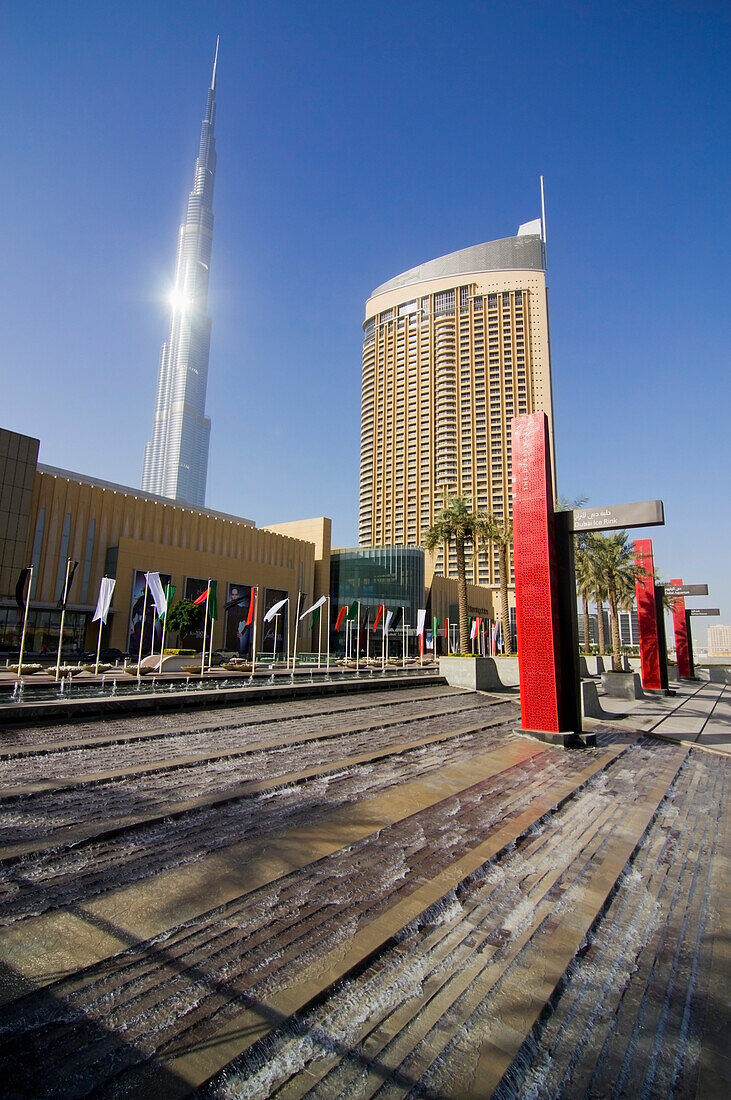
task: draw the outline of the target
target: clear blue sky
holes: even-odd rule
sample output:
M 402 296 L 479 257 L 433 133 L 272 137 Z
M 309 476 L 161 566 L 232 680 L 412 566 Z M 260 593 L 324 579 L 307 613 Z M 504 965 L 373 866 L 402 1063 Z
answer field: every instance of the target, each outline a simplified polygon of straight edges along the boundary
M 0 317 L 3 353 L 3 427 L 40 436 L 42 462 L 137 486 L 152 415 L 159 349 L 167 330 L 165 295 L 171 281 L 177 230 L 189 189 L 216 35 L 220 32 L 214 249 L 209 304 L 213 325 L 208 397 L 212 428 L 207 504 L 266 523 L 323 514 L 333 517 L 335 545 L 354 544 L 357 518 L 361 324 L 365 300 L 375 286 L 410 266 L 458 248 L 508 235 L 539 214 L 538 176 L 546 176 L 556 443 L 560 494 L 599 505 L 659 497 L 665 501 L 667 526 L 650 532 L 660 573 L 710 585 L 709 600 L 731 622 L 730 541 L 729 227 L 730 8 L 722 3 L 485 0 L 481 3 L 279 0 L 262 3 L 16 3 L 5 4 L 0 76 L 5 117 L 4 170 L 0 177 L 3 253 Z

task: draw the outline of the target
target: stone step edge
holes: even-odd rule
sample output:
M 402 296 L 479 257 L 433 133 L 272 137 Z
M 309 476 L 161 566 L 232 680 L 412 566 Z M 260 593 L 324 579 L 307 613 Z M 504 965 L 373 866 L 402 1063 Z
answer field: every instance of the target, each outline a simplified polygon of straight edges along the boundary
M 65 828 L 44 837 L 43 841 L 25 841 L 0 847 L 0 864 L 11 864 L 30 856 L 43 854 L 51 850 L 57 851 L 110 838 L 138 826 L 154 824 L 198 810 L 219 806 L 245 798 L 249 798 L 281 787 L 296 786 L 358 764 L 376 762 L 415 749 L 504 725 L 507 721 L 502 717 L 491 722 L 479 722 L 414 741 L 382 748 L 374 753 L 364 753 L 289 773 L 285 773 L 269 780 L 250 780 L 229 788 L 224 793 L 202 795 L 142 813 L 109 819 L 91 827 L 82 825 Z
M 36 755 L 49 754 L 77 749 L 118 744 L 122 746 L 148 740 L 153 741 L 166 737 L 204 732 L 212 733 L 219 732 L 232 728 L 231 720 L 223 722 L 220 718 L 209 722 L 201 721 L 191 728 L 178 730 L 163 729 L 151 730 L 146 733 L 122 733 L 91 736 L 82 740 L 47 742 L 40 744 L 29 742 L 11 747 L 0 747 L 0 761 Z M 399 702 L 419 701 L 423 698 L 427 702 L 452 696 L 459 696 L 467 694 L 442 684 L 434 685 L 444 689 L 424 697 L 416 693 L 412 699 L 399 700 Z M 347 714 L 379 705 L 377 701 L 358 699 L 351 707 L 338 705 L 339 712 Z M 256 725 L 278 724 L 282 719 L 278 717 L 259 716 L 254 720 Z M 331 708 L 325 707 L 320 710 L 312 711 L 301 717 L 315 718 L 332 713 Z M 288 719 L 298 717 L 291 714 Z M 245 715 L 241 721 L 248 721 Z
M 377 1063 L 376 1073 L 381 1074 L 384 1066 L 389 1066 L 392 1072 L 398 1068 L 434 1025 L 435 1021 L 413 1028 L 421 1013 L 442 1018 L 485 966 L 485 959 L 492 959 L 491 966 L 496 967 L 494 956 L 498 949 L 489 943 L 486 933 L 481 928 L 479 942 L 473 943 L 458 974 L 446 969 L 440 973 L 441 961 L 433 966 L 420 994 L 413 995 L 396 1010 L 399 1017 L 397 1025 L 393 1022 L 390 1008 L 385 1016 L 364 1021 L 355 1042 L 363 1051 L 362 1072 L 370 1072 L 372 1064 Z M 292 1100 L 307 1095 L 310 1089 L 327 1075 L 338 1062 L 340 1054 L 336 1053 L 330 1057 L 319 1057 L 280 1085 L 276 1095 Z M 472 920 L 475 905 L 463 906 L 463 913 L 431 935 L 443 942 L 449 939 L 449 928 L 462 923 L 468 925 L 461 943 L 448 947 L 449 954 L 465 946 L 465 940 L 476 935 Z M 540 906 L 557 879 L 564 874 L 566 867 L 560 866 L 547 871 L 527 893 L 535 906 Z M 516 957 L 536 930 L 536 915 L 510 946 L 510 956 L 504 960 L 506 966 Z M 593 821 L 588 836 L 589 844 L 596 844 L 596 836 L 615 810 L 611 806 L 604 809 L 600 818 Z M 408 1033 L 409 1050 L 396 1064 L 391 1053 L 393 1046 Z M 360 1095 L 372 1095 L 381 1085 L 382 1077 L 373 1087 L 360 1084 Z M 384 1057 L 387 1046 L 390 1052 Z
M 214 850 L 197 862 L 209 884 L 201 896 L 205 903 L 187 901 L 190 895 L 189 867 L 183 865 L 158 872 L 151 879 L 121 884 L 81 902 L 56 907 L 0 927 L 0 1004 L 5 1004 L 82 971 L 133 946 L 200 917 L 363 840 L 454 797 L 478 782 L 488 780 L 547 752 L 514 738 L 474 758 L 446 766 L 439 774 L 429 773 L 373 793 L 356 804 L 338 806 L 316 824 L 282 825 L 267 836 L 235 841 L 221 850 Z M 161 879 L 169 901 L 165 912 L 156 905 Z M 142 922 L 130 922 L 126 916 L 131 910 L 143 913 Z M 619 754 L 606 754 L 607 767 Z M 408 790 L 407 804 L 403 803 L 405 786 Z
M 11 724 L 26 724 L 30 721 L 67 722 L 71 720 L 130 715 L 147 711 L 183 710 L 215 705 L 222 707 L 227 705 L 234 706 L 251 701 L 266 702 L 305 697 L 334 695 L 343 692 L 367 692 L 377 690 L 396 690 L 421 685 L 445 685 L 445 678 L 436 673 L 416 671 L 411 674 L 398 675 L 382 680 L 374 678 L 346 679 L 341 682 L 309 683 L 232 688 L 173 693 L 164 692 L 152 695 L 101 697 L 66 701 L 58 699 L 46 702 L 0 705 L 0 730 Z
M 554 812 L 580 791 L 595 775 L 604 770 L 626 751 L 626 746 L 614 746 L 571 779 L 558 783 L 533 801 L 530 807 L 506 826 L 501 826 L 486 840 L 382 914 L 352 937 L 348 945 L 331 953 L 330 960 L 319 960 L 306 969 L 294 985 L 280 991 L 258 1010 L 246 1009 L 203 1042 L 202 1049 L 195 1048 L 167 1062 L 158 1059 L 157 1067 L 163 1073 L 166 1100 L 190 1095 L 191 1091 L 202 1086 L 225 1066 L 295 1014 L 303 1012 L 321 1002 L 335 983 L 362 970 L 380 952 L 391 943 L 399 932 L 477 871 L 483 864 L 497 857 L 548 813 Z M 157 1100 L 162 1079 L 153 1072 L 153 1080 L 143 1079 L 129 1095 Z
M 400 725 L 407 726 L 419 721 L 448 716 L 448 712 L 437 710 L 418 715 L 372 721 L 364 725 L 343 725 L 330 730 L 298 736 L 277 738 L 244 747 L 198 753 L 105 771 L 84 773 L 63 779 L 51 779 L 0 788 L 0 803 L 38 794 L 93 786 L 118 779 L 139 777 L 157 773 L 174 771 L 193 765 L 246 756 L 257 752 L 303 745 L 343 736 L 352 733 L 368 733 L 378 729 L 389 729 Z M 467 714 L 480 708 L 467 706 L 454 714 Z M 499 705 L 497 701 L 489 705 Z
M 616 840 L 610 858 L 603 859 L 580 892 L 591 902 L 583 913 L 581 905 L 575 900 L 543 942 L 534 946 L 543 961 L 540 978 L 535 976 L 529 992 L 525 987 L 525 968 L 505 987 L 512 992 L 509 1015 L 496 1021 L 497 1035 L 481 1044 L 471 1089 L 459 1091 L 459 1100 L 484 1100 L 492 1095 L 508 1072 L 520 1049 L 544 1013 L 551 1010 L 551 1005 L 559 994 L 567 968 L 602 919 L 617 889 L 620 876 L 637 852 L 687 755 L 683 753 L 665 765 L 644 796 L 647 804 L 636 808 L 623 819 L 623 836 Z M 513 1026 L 520 1019 L 520 1027 Z

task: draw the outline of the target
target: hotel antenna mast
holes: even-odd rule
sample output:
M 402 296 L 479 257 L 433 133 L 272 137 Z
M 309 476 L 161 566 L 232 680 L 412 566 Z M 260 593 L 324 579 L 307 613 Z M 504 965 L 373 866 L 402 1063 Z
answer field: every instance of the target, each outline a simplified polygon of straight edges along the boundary
M 188 198 L 185 220 L 179 229 L 174 284 L 170 299 L 171 314 L 168 338 L 161 348 L 152 435 L 145 447 L 142 481 L 144 491 L 199 506 L 205 505 L 210 429 L 210 421 L 205 412 L 211 324 L 207 311 L 208 288 L 213 230 L 213 197 L 216 162 L 215 141 L 216 85 L 219 42 L 217 37 L 210 85 L 208 89 L 192 188 Z

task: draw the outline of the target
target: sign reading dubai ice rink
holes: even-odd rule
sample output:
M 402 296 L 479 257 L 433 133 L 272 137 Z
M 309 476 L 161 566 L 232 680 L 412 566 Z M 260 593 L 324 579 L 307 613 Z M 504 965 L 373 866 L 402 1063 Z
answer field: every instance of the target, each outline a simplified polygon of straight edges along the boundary
M 593 508 L 575 509 L 570 512 L 570 529 L 575 532 L 596 531 L 607 529 L 626 529 L 660 525 L 664 524 L 664 506 L 661 500 L 646 501 Z

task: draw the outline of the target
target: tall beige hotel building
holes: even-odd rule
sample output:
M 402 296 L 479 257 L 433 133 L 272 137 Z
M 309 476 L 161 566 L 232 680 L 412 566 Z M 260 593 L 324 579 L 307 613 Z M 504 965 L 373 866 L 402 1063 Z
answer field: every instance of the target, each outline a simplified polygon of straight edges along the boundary
M 419 546 L 448 495 L 463 495 L 474 508 L 500 517 L 511 514 L 511 419 L 518 414 L 544 410 L 552 427 L 552 403 L 544 238 L 541 219 L 519 226 L 518 235 L 469 247 L 414 267 L 376 288 L 366 303 L 363 346 L 359 534 L 360 546 Z M 499 582 L 497 555 L 479 554 L 476 564 L 468 554 L 468 582 L 491 586 Z M 432 564 L 436 573 L 444 571 L 441 550 Z M 457 575 L 453 556 L 445 575 Z

